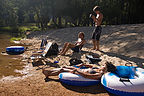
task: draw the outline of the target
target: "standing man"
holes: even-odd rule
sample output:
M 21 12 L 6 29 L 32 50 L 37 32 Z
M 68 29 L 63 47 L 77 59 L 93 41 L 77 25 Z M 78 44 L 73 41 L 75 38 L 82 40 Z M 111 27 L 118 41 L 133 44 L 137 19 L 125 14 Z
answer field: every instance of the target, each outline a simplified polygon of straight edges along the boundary
M 103 19 L 103 15 L 100 11 L 100 7 L 99 6 L 95 6 L 93 9 L 93 11 L 97 14 L 96 18 L 95 16 L 91 14 L 91 17 L 95 23 L 95 28 L 93 32 L 92 38 L 93 42 L 93 50 L 95 50 L 99 51 L 99 41 L 102 29 L 101 24 Z

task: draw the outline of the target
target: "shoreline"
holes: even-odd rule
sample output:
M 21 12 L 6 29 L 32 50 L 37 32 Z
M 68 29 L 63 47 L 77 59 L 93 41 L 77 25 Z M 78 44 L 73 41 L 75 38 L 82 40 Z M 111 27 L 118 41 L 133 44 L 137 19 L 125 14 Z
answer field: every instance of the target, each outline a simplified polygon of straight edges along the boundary
M 42 95 L 47 96 L 45 95 L 54 96 L 68 96 L 66 95 L 73 96 L 108 96 L 113 94 L 106 93 L 108 92 L 100 85 L 95 86 L 91 86 L 84 88 L 77 87 L 64 85 L 59 82 L 57 76 L 51 77 L 50 81 L 46 82 L 45 82 L 44 78 L 45 78 L 41 71 L 42 70 L 35 70 L 38 68 L 37 66 L 42 67 L 46 66 L 45 65 L 41 65 L 40 63 L 36 66 L 33 66 L 31 62 L 27 59 L 31 56 L 33 51 L 36 51 L 37 47 L 39 50 L 41 39 L 44 38 L 48 38 L 48 41 L 56 42 L 61 47 L 62 47 L 64 42 L 72 42 L 76 41 L 77 37 L 77 33 L 81 31 L 85 33 L 86 37 L 87 43 L 82 50 L 83 51 L 79 54 L 72 54 L 72 50 L 68 51 L 67 55 L 65 56 L 58 56 L 60 59 L 58 64 L 54 64 L 52 63 L 59 58 L 53 56 L 50 61 L 47 65 L 49 70 L 50 69 L 57 68 L 63 65 L 69 65 L 69 61 L 70 59 L 75 57 L 84 61 L 86 60 L 85 55 L 88 54 L 95 53 L 100 55 L 102 60 L 99 64 L 101 65 L 105 63 L 106 61 L 110 61 L 115 65 L 124 65 L 129 62 L 131 62 L 134 66 L 143 67 L 144 65 L 144 53 L 143 51 L 144 45 L 142 41 L 144 36 L 144 24 L 134 24 L 130 25 L 119 25 L 107 26 L 103 26 L 103 29 L 101 37 L 101 42 L 100 47 L 102 51 L 100 53 L 99 51 L 91 50 L 92 44 L 90 40 L 91 35 L 94 27 L 82 27 L 70 28 L 58 29 L 40 33 L 38 32 L 33 32 L 27 36 L 30 39 L 22 39 L 20 42 L 23 44 L 28 44 L 32 45 L 28 47 L 27 51 L 23 54 L 22 54 L 24 62 L 26 62 L 26 68 L 24 71 L 26 72 L 24 76 L 20 78 L 16 79 L 8 80 L 4 80 L 5 82 L 0 81 L 1 82 L 0 87 L 0 95 L 5 96 L 12 94 L 13 95 L 30 96 L 37 95 L 41 96 Z M 23 72 L 22 70 L 19 72 Z

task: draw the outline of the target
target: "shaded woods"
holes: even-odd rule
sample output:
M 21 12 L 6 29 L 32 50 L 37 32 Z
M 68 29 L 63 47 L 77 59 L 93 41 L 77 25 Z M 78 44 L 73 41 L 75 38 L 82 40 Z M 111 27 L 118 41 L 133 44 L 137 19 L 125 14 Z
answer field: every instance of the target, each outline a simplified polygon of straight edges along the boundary
M 91 26 L 92 24 L 91 19 L 90 21 L 89 15 L 92 11 L 92 9 L 95 5 L 99 5 L 101 8 L 104 15 L 104 19 L 103 23 L 104 25 L 119 24 L 127 24 L 140 23 L 144 23 L 144 13 L 142 12 L 144 8 L 144 0 L 0 0 L 0 11 L 1 9 L 0 16 L 0 26 L 17 26 L 30 23 L 36 24 L 36 26 L 43 29 L 52 28 L 70 27 L 73 26 Z

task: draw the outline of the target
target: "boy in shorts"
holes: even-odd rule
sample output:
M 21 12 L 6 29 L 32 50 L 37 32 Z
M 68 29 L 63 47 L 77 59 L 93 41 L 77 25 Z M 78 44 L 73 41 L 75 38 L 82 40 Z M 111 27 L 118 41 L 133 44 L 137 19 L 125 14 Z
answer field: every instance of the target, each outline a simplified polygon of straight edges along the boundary
M 79 52 L 80 50 L 80 48 L 81 50 L 83 46 L 86 42 L 86 40 L 84 38 L 85 36 L 83 32 L 79 32 L 78 37 L 78 39 L 76 43 L 75 44 L 66 42 L 67 43 L 65 43 L 63 48 L 59 54 L 61 55 L 65 55 L 68 50 L 71 49 L 75 52 Z
M 99 6 L 95 6 L 93 9 L 93 11 L 97 14 L 96 18 L 94 15 L 91 15 L 91 17 L 95 23 L 95 28 L 93 32 L 92 38 L 93 42 L 93 50 L 95 50 L 99 51 L 99 42 L 102 29 L 101 24 L 103 19 L 103 15 L 100 11 L 100 7 Z

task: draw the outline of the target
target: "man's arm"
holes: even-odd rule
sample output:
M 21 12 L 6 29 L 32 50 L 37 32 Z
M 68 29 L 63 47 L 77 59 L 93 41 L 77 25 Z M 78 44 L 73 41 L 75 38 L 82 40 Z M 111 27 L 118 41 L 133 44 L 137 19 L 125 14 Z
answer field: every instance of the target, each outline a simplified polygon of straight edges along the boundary
M 101 12 L 98 17 L 97 19 L 96 17 L 97 21 L 98 22 L 96 22 L 98 26 L 100 26 L 102 22 L 103 18 L 103 14 Z
M 98 17 L 97 18 L 93 15 L 92 14 L 92 18 L 95 23 L 99 23 L 97 24 L 99 27 L 99 24 L 100 26 L 103 18 L 103 14 L 100 13 Z
M 86 40 L 83 40 L 80 44 L 80 45 L 84 45 L 86 42 Z
M 77 41 L 73 44 L 76 45 L 77 45 Z
M 83 42 L 77 43 L 79 42 L 75 43 L 77 45 L 78 43 L 78 46 L 84 45 L 86 42 L 86 40 L 81 41 Z
M 74 74 L 78 74 L 84 77 L 85 78 L 98 80 L 101 78 L 102 74 L 102 73 L 91 74 L 83 72 L 78 69 L 75 70 L 76 73 Z
M 80 65 L 75 65 L 80 67 L 84 66 L 87 67 L 92 68 L 93 66 L 89 64 L 78 64 Z
M 64 66 L 61 68 L 70 69 L 74 69 L 72 70 L 77 69 L 75 67 L 71 66 Z
M 95 16 L 93 15 L 92 14 L 92 18 L 95 23 L 97 22 L 97 20 Z

